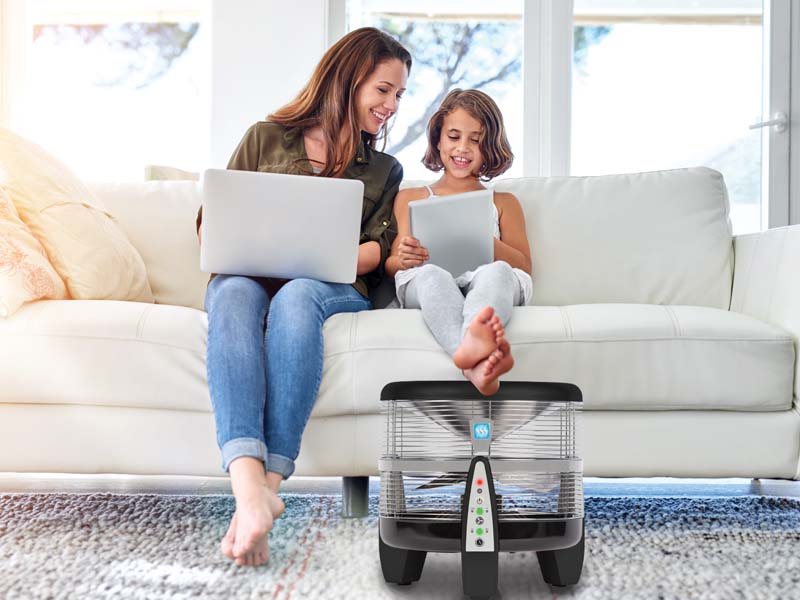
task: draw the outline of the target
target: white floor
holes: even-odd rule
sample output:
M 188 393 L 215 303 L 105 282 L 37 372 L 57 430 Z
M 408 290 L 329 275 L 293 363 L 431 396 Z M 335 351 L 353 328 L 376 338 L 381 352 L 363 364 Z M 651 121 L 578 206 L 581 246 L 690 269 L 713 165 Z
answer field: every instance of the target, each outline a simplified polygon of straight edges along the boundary
M 0 493 L 50 493 L 54 492 L 71 493 L 145 493 L 186 495 L 203 494 L 231 494 L 229 479 L 224 477 L 187 477 L 165 476 L 32 474 L 0 473 Z M 782 480 L 642 478 L 599 478 L 585 477 L 584 482 L 585 496 L 731 496 L 754 495 L 800 497 L 800 481 Z M 293 477 L 284 484 L 283 490 L 288 493 L 302 493 L 333 494 L 341 492 L 341 478 L 323 477 Z M 370 478 L 370 493 L 377 493 L 379 488 L 379 478 Z

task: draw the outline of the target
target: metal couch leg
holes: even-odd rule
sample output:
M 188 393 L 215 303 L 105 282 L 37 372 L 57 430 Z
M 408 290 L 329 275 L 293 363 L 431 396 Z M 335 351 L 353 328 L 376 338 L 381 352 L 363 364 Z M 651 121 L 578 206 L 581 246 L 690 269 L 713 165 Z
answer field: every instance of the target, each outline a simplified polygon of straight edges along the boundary
M 343 479 L 343 489 L 342 516 L 346 518 L 351 518 L 364 517 L 368 515 L 368 500 L 369 478 L 365 476 L 352 477 L 346 476 Z

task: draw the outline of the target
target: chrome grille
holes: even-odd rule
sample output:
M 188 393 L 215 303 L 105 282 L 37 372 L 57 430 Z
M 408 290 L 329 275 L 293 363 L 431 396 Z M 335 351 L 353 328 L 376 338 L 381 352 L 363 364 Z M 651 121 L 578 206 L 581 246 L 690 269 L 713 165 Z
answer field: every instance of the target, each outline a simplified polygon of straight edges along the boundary
M 502 521 L 541 519 L 582 518 L 583 512 L 582 463 L 577 449 L 578 408 L 574 402 L 557 402 L 522 400 L 409 400 L 388 400 L 383 404 L 386 427 L 384 450 L 380 463 L 381 477 L 380 516 L 398 519 L 459 521 L 466 477 L 473 454 L 469 425 L 471 419 L 490 418 L 493 423 L 493 439 L 489 452 L 495 488 L 499 505 L 498 518 Z

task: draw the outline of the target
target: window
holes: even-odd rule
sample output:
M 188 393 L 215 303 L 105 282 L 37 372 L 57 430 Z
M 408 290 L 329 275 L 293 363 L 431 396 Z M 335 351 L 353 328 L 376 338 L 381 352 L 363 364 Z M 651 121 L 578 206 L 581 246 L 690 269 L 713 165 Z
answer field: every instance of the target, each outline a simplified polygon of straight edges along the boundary
M 387 148 L 402 161 L 409 178 L 432 179 L 419 163 L 424 148 L 423 125 L 444 88 L 480 84 L 480 76 L 468 81 L 470 75 L 506 72 L 484 87 L 498 102 L 505 115 L 516 160 L 509 176 L 593 175 L 667 169 L 703 165 L 722 171 L 729 191 L 733 229 L 736 235 L 789 223 L 789 120 L 790 82 L 791 25 L 800 19 L 784 0 L 498 0 L 491 3 L 473 1 L 411 0 L 400 5 L 389 0 L 331 0 L 329 18 L 345 20 L 348 29 L 370 24 L 392 32 L 407 45 L 415 61 L 409 86 Z M 471 48 L 457 65 L 468 77 L 448 79 L 461 40 Z M 481 40 L 465 37 L 476 26 L 482 34 Z M 778 120 L 782 124 L 752 129 L 751 125 Z M 332 25 L 331 33 L 343 32 Z
M 761 0 L 694 3 L 688 0 L 616 2 L 604 0 L 576 0 L 574 19 L 576 49 L 580 41 L 583 49 L 575 52 L 572 79 L 571 174 L 587 175 L 655 170 L 704 165 L 723 172 L 729 193 L 734 234 L 761 230 L 762 131 L 747 128 L 762 119 L 763 52 Z
M 209 139 L 207 95 L 208 62 L 200 2 L 186 0 L 159 3 L 122 1 L 113 3 L 88 1 L 59 2 L 40 0 L 27 3 L 23 95 L 17 100 L 18 112 L 12 126 L 47 149 L 87 180 L 141 180 L 147 164 L 164 164 L 197 171 L 207 160 Z
M 478 88 L 492 96 L 502 111 L 510 143 L 515 156 L 514 164 L 505 176 L 521 176 L 523 147 L 523 99 L 521 77 L 523 39 L 522 28 L 522 0 L 504 0 L 492 3 L 490 15 L 485 3 L 469 2 L 450 3 L 410 2 L 400 3 L 382 0 L 351 1 L 347 5 L 348 31 L 363 26 L 376 26 L 400 40 L 411 53 L 414 61 L 408 87 L 388 138 L 385 151 L 396 156 L 403 164 L 406 178 L 431 180 L 435 176 L 422 165 L 421 161 L 426 149 L 426 128 L 428 121 L 449 91 L 455 88 Z

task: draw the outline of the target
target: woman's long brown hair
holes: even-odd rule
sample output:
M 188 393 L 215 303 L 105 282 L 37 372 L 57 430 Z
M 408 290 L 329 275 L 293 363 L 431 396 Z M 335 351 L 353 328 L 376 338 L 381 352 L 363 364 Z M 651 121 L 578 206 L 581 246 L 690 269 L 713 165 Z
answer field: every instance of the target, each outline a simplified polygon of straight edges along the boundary
M 296 98 L 267 117 L 267 121 L 304 130 L 315 127 L 321 127 L 327 148 L 325 165 L 319 175 L 340 177 L 355 157 L 362 135 L 357 119 L 355 101 L 357 89 L 372 73 L 379 64 L 392 59 L 397 59 L 404 63 L 410 72 L 412 62 L 410 54 L 397 40 L 377 29 L 366 27 L 351 31 L 329 48 L 316 67 L 309 81 Z M 364 133 L 365 140 L 373 149 L 377 139 L 385 137 L 387 122 L 376 135 Z

